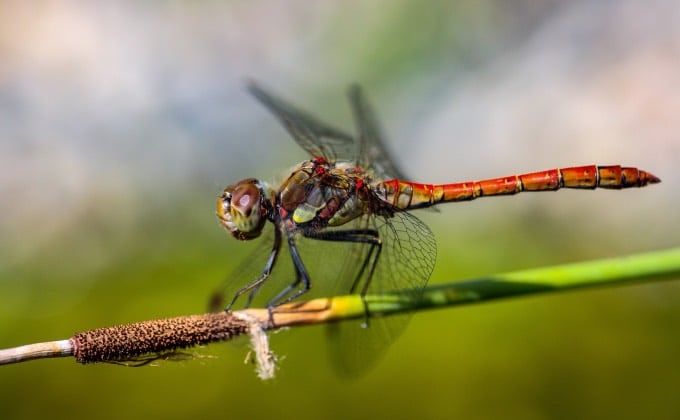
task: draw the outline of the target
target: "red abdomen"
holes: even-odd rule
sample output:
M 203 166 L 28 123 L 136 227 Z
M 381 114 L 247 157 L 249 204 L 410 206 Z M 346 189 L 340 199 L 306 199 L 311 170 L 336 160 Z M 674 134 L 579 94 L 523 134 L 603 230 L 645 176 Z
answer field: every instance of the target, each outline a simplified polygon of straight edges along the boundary
M 381 199 L 401 209 L 408 209 L 425 207 L 440 203 L 472 200 L 484 196 L 512 195 L 524 191 L 552 191 L 564 188 L 589 189 L 599 188 L 618 189 L 634 187 L 642 187 L 648 184 L 657 183 L 661 180 L 648 172 L 632 167 L 587 165 L 583 166 L 549 170 L 486 180 L 446 184 L 424 184 L 395 180 L 382 181 L 374 186 L 374 190 Z

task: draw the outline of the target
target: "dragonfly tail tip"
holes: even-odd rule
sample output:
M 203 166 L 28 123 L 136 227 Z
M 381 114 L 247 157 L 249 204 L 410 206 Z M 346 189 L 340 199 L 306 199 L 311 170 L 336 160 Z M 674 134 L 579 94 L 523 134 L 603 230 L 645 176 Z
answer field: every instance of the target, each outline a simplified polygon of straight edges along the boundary
M 654 175 L 648 172 L 644 171 L 640 171 L 642 176 L 641 175 L 642 180 L 646 180 L 645 184 L 653 184 L 660 183 L 661 179 Z

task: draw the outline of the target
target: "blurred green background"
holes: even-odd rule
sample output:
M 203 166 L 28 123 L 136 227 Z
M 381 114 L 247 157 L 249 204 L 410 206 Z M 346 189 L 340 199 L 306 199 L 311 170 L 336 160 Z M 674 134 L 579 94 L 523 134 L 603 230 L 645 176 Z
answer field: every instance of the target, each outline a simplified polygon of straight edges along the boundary
M 0 348 L 69 337 L 75 332 L 103 326 L 204 311 L 210 293 L 253 247 L 231 239 L 214 217 L 214 200 L 224 186 L 248 176 L 274 180 L 305 157 L 272 117 L 244 89 L 245 80 L 252 78 L 339 126 L 352 127 L 344 88 L 356 80 L 365 88 L 385 128 L 394 156 L 416 182 L 456 182 L 587 163 L 635 165 L 659 175 L 664 183 L 646 189 L 622 191 L 569 191 L 482 200 L 419 213 L 438 236 L 438 264 L 431 283 L 518 269 L 661 249 L 678 245 L 680 121 L 680 5 L 673 0 L 631 1 L 436 1 L 312 2 L 298 0 L 278 2 L 1 2 L 0 19 Z M 263 384 L 243 361 L 248 347 L 222 343 L 199 351 L 210 358 L 134 369 L 110 365 L 79 366 L 71 359 L 46 360 L 0 367 L 0 412 L 3 418 L 376 418 L 676 418 L 680 413 L 680 331 L 680 283 L 669 283 L 558 294 L 418 314 L 378 366 L 356 381 L 339 380 L 328 363 L 322 328 L 310 327 L 273 335 L 272 346 L 283 358 L 276 380 Z

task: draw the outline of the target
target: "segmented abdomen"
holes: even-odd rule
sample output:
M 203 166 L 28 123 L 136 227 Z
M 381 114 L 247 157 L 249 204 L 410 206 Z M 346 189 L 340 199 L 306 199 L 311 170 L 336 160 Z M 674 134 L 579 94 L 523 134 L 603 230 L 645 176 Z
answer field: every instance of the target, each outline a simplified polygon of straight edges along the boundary
M 575 167 L 556 169 L 485 180 L 446 184 L 423 184 L 397 180 L 384 181 L 374 185 L 374 190 L 381 199 L 401 209 L 409 209 L 425 207 L 440 203 L 472 200 L 484 196 L 510 195 L 525 191 L 552 191 L 564 188 L 589 189 L 599 188 L 616 189 L 635 187 L 642 187 L 648 184 L 660 182 L 660 179 L 648 172 L 632 167 L 587 165 Z

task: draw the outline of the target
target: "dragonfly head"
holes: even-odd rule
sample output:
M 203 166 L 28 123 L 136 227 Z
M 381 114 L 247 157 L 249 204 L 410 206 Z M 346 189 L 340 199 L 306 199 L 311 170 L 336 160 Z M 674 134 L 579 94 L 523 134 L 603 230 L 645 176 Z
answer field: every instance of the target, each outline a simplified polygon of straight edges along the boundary
M 217 200 L 217 214 L 222 225 L 236 238 L 242 240 L 246 240 L 255 238 L 259 236 L 267 219 L 267 207 L 266 196 L 262 184 L 254 178 L 246 179 L 226 188 Z

